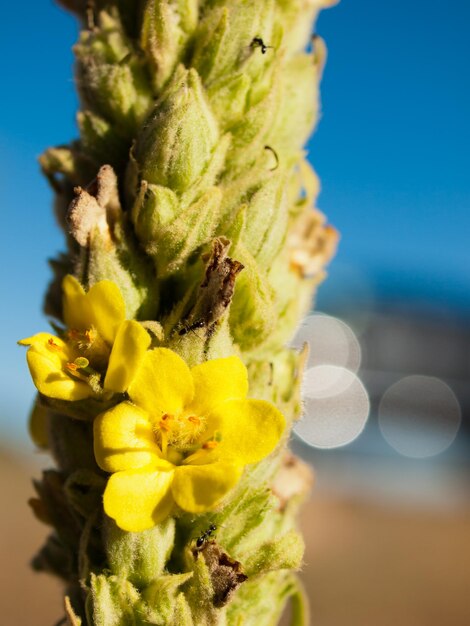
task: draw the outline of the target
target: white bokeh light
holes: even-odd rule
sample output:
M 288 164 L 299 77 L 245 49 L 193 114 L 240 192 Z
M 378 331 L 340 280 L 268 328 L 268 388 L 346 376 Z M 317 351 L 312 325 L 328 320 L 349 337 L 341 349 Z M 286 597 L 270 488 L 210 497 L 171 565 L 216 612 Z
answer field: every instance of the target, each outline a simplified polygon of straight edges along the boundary
M 334 365 L 355 372 L 359 369 L 361 361 L 361 349 L 357 338 L 351 328 L 342 321 L 334 317 L 322 314 L 315 314 L 305 318 L 291 343 L 292 347 L 300 349 L 306 341 L 309 346 L 309 356 L 307 366 L 309 368 L 322 365 Z
M 379 408 L 379 425 L 384 438 L 395 450 L 404 456 L 416 458 L 424 458 L 440 454 L 450 446 L 456 437 L 461 421 L 461 413 L 459 401 L 452 390 L 444 381 L 433 377 L 415 375 L 403 378 L 389 388 L 383 395 Z
M 369 414 L 370 406 L 368 395 L 362 383 L 355 373 L 341 367 L 329 365 L 320 365 L 309 369 L 305 374 L 303 388 L 303 401 L 304 413 L 302 418 L 294 427 L 295 434 L 309 445 L 320 448 L 334 448 L 349 444 L 360 435 L 364 428 Z

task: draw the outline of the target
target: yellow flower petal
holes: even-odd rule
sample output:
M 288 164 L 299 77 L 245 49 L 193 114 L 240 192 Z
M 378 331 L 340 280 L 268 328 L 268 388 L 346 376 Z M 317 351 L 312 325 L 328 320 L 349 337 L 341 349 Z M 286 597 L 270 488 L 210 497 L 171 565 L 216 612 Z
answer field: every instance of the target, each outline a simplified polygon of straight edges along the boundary
M 129 395 L 133 402 L 147 411 L 153 418 L 158 418 L 163 414 L 173 414 L 179 411 L 192 400 L 194 393 L 194 386 L 190 371 L 186 363 L 174 352 L 165 348 L 157 348 L 147 352 L 128 390 Z
M 176 467 L 172 490 L 173 496 L 177 504 L 184 510 L 195 513 L 203 512 L 214 508 L 220 501 L 238 482 L 243 471 L 240 466 L 228 463 L 213 463 L 213 464 L 193 466 L 189 465 Z
M 127 390 L 135 374 L 140 366 L 145 353 L 150 345 L 151 341 L 149 334 L 138 322 L 132 320 L 122 322 L 119 326 L 110 356 L 108 367 L 104 382 L 104 389 L 118 393 L 122 393 Z
M 123 402 L 98 416 L 94 422 L 94 447 L 95 457 L 99 466 L 107 472 L 138 469 L 153 464 L 169 469 L 174 466 L 160 458 L 160 452 L 158 446 L 155 442 L 151 424 L 145 411 L 128 402 Z
M 30 347 L 27 353 L 27 362 L 34 384 L 40 393 L 49 397 L 70 401 L 82 400 L 95 394 L 86 382 L 73 379 L 65 370 L 66 363 L 74 360 L 74 355 L 68 345 L 59 338 L 47 333 L 40 333 L 36 335 L 19 341 L 20 345 L 29 345 Z
M 65 324 L 69 329 L 84 330 L 89 329 L 92 325 L 92 312 L 85 291 L 77 279 L 71 275 L 66 275 L 62 281 L 63 299 L 63 315 Z
M 125 303 L 118 286 L 114 282 L 107 280 L 103 280 L 98 282 L 92 286 L 86 295 L 90 307 L 92 318 L 92 322 L 99 334 L 107 343 L 112 344 L 115 338 L 120 323 L 125 320 L 126 314 Z
M 235 356 L 210 360 L 191 368 L 191 372 L 194 382 L 194 398 L 189 410 L 197 415 L 205 415 L 224 401 L 231 399 L 245 399 L 248 392 L 248 376 L 246 368 L 241 359 Z
M 285 418 L 271 403 L 261 400 L 249 399 L 245 400 L 231 400 L 222 404 L 208 416 L 208 428 L 210 432 L 218 431 L 221 435 L 221 440 L 215 451 L 219 458 L 243 465 L 260 461 L 275 449 L 285 429 Z
M 144 469 L 118 472 L 110 476 L 105 490 L 103 499 L 104 509 L 107 515 L 115 520 L 117 525 L 122 529 L 129 532 L 139 532 L 151 528 L 168 516 L 173 505 L 173 500 L 170 489 L 173 477 L 173 471 L 164 472 L 148 468 Z

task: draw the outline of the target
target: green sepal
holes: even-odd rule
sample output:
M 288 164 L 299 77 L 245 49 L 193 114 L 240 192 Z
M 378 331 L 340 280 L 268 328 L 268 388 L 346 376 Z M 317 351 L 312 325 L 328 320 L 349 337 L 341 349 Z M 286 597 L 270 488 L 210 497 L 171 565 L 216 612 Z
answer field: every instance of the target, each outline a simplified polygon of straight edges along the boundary
M 143 12 L 140 41 L 142 49 L 146 52 L 153 70 L 152 75 L 153 84 L 157 92 L 165 85 L 180 60 L 189 37 L 196 27 L 198 16 L 198 0 L 170 0 L 166 3 L 159 0 L 146 0 Z
M 127 579 L 135 586 L 140 589 L 145 588 L 161 576 L 172 551 L 174 542 L 175 526 L 173 518 L 168 518 L 163 522 L 148 530 L 137 533 L 125 532 L 118 528 L 114 521 L 109 518 L 105 518 L 103 530 L 104 543 L 110 569 L 113 574 Z
M 86 605 L 88 622 L 94 626 L 143 626 L 142 622 L 136 614 L 135 607 L 140 598 L 139 591 L 128 581 L 122 577 L 112 575 L 107 577 L 105 574 L 96 575 L 92 573 L 90 579 L 90 592 L 88 596 Z
M 153 94 L 143 65 L 136 51 L 125 34 L 118 13 L 112 9 L 108 11 L 100 11 L 95 29 L 82 31 L 79 42 L 74 48 L 78 63 L 78 85 L 84 105 L 112 123 L 119 124 L 121 132 L 126 132 L 131 138 L 147 113 L 153 101 Z
M 249 576 L 259 575 L 271 571 L 282 569 L 298 569 L 301 564 L 305 547 L 302 537 L 298 532 L 292 530 L 284 535 L 280 538 L 263 543 L 257 550 L 245 563 L 245 570 Z
M 276 323 L 274 304 L 274 293 L 268 282 L 266 274 L 258 265 L 252 256 L 241 243 L 233 253 L 233 256 L 243 264 L 244 268 L 237 281 L 234 295 L 230 311 L 230 327 L 235 341 L 243 351 L 253 349 L 267 339 L 275 327 Z
M 207 190 L 199 199 L 189 206 L 181 210 L 177 197 L 170 189 L 156 185 L 147 185 L 144 181 L 133 209 L 132 215 L 136 228 L 136 232 L 148 255 L 154 260 L 159 278 L 165 278 L 178 271 L 191 255 L 199 248 L 210 241 L 219 222 L 219 212 L 222 194 L 219 188 L 213 187 Z
M 157 626 L 166 626 L 170 625 L 179 626 L 189 626 L 193 624 L 190 608 L 183 594 L 179 592 L 179 588 L 183 585 L 193 576 L 192 571 L 187 573 L 171 575 L 163 575 L 146 587 L 142 593 L 142 599 L 141 612 L 148 623 Z
M 219 78 L 241 70 L 248 75 L 256 76 L 269 61 L 266 55 L 262 54 L 260 49 L 251 44 L 257 36 L 270 43 L 272 38 L 272 33 L 274 13 L 274 0 L 266 0 L 262 2 L 258 0 L 248 0 L 242 3 L 236 0 L 226 0 L 222 3 L 216 3 L 212 10 L 207 11 L 195 34 L 194 52 L 191 62 L 198 70 L 202 77 L 205 84 L 209 85 Z
M 180 66 L 155 107 L 137 141 L 135 155 L 140 167 L 142 178 L 151 183 L 171 187 L 176 193 L 181 193 L 190 187 L 202 173 L 208 164 L 219 137 L 217 122 L 207 102 L 198 74 L 195 69 L 186 70 Z

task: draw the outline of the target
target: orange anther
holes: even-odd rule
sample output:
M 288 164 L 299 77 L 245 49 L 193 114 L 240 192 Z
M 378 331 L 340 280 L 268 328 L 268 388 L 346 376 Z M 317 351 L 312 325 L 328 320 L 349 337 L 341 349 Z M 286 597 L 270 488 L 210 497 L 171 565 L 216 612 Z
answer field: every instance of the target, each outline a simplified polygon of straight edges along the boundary
M 73 372 L 77 371 L 79 369 L 77 365 L 75 363 L 69 362 L 67 363 L 66 363 L 65 367 L 69 370 Z
M 189 422 L 190 422 L 196 425 L 200 425 L 201 421 L 202 420 L 198 417 L 192 415 L 187 418 Z
M 61 351 L 62 349 L 54 340 L 53 338 L 49 338 L 48 342 L 48 346 L 51 350 L 56 351 Z
M 212 440 L 205 442 L 202 447 L 202 449 L 207 450 L 211 450 L 215 449 L 218 445 L 218 442 L 213 440 Z

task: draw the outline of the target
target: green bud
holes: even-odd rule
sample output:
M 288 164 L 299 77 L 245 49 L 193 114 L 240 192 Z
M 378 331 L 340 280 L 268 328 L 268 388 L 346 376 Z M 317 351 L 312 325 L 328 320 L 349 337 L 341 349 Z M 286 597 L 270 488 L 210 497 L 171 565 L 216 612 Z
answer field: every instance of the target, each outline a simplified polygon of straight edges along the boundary
M 213 10 L 209 10 L 196 31 L 192 65 L 199 71 L 205 84 L 209 85 L 222 76 L 226 77 L 233 73 L 241 70 L 245 73 L 254 77 L 261 72 L 263 67 L 270 61 L 253 42 L 256 38 L 260 38 L 271 46 L 274 12 L 274 0 L 268 0 L 261 2 L 257 0 L 248 0 L 242 3 L 236 0 L 226 0 L 215 4 Z
M 272 125 L 276 117 L 279 103 L 279 91 L 276 73 L 273 78 L 272 86 L 262 98 L 249 107 L 243 118 L 230 129 L 233 137 L 232 149 L 228 155 L 226 167 L 231 178 L 243 171 L 262 157 Z
M 136 144 L 136 159 L 140 166 L 142 177 L 150 183 L 156 184 L 172 188 L 176 192 L 182 192 L 189 188 L 203 172 L 207 165 L 218 140 L 217 123 L 205 98 L 198 73 L 193 69 L 187 71 L 180 69 L 156 106 L 141 134 Z
M 106 518 L 104 528 L 105 548 L 110 568 L 112 573 L 126 578 L 134 585 L 139 588 L 146 587 L 158 579 L 161 575 L 170 556 L 173 547 L 175 531 L 174 518 L 168 518 L 163 522 L 148 530 L 137 533 L 132 533 L 123 531 L 117 527 L 113 520 Z
M 133 585 L 123 578 L 116 576 L 96 575 L 91 573 L 90 587 L 91 593 L 87 600 L 88 622 L 94 626 L 128 626 L 137 625 L 137 622 L 134 608 L 140 597 L 138 592 Z
M 176 219 L 165 225 L 161 223 L 159 228 L 154 228 L 154 236 L 147 242 L 143 241 L 147 254 L 154 259 L 157 269 L 157 274 L 160 278 L 169 276 L 179 270 L 189 257 L 203 245 L 211 240 L 219 221 L 219 210 L 221 202 L 222 193 L 218 187 L 212 187 L 203 196 L 180 213 Z M 154 221 L 158 222 L 158 213 L 154 212 Z M 163 221 L 166 216 L 161 216 Z
M 144 601 L 141 610 L 147 621 L 158 626 L 165 626 L 173 624 L 176 626 L 188 626 L 192 623 L 191 612 L 183 594 L 179 593 L 179 588 L 189 580 L 192 576 L 192 572 L 188 572 L 183 574 L 169 575 L 164 575 L 160 577 L 145 588 L 142 595 Z
M 113 126 L 103 118 L 88 110 L 77 113 L 77 120 L 80 132 L 83 149 L 87 151 L 96 158 L 98 163 L 110 162 L 111 165 L 119 168 L 127 156 L 128 145 L 125 139 L 120 137 L 115 126 Z
M 248 93 L 251 86 L 251 80 L 246 74 L 242 73 L 224 77 L 210 85 L 207 92 L 212 109 L 218 120 L 221 128 L 228 129 L 241 119 L 245 112 Z
M 280 89 L 281 93 L 280 106 L 274 125 L 267 139 L 278 150 L 287 154 L 293 154 L 297 157 L 301 151 L 302 147 L 312 130 L 318 115 L 318 96 L 319 66 L 315 64 L 314 54 L 299 54 L 291 59 L 280 76 Z
M 153 101 L 153 94 L 143 65 L 138 55 L 125 35 L 119 18 L 116 12 L 100 11 L 98 18 L 98 25 L 92 30 L 82 31 L 79 43 L 74 47 L 78 62 L 78 82 L 82 98 L 86 107 L 95 111 L 111 122 L 119 124 L 122 130 L 133 133 L 146 114 Z
M 298 532 L 294 531 L 290 531 L 279 539 L 270 541 L 263 544 L 248 560 L 245 565 L 248 575 L 254 575 L 280 569 L 298 569 L 302 561 L 305 546 L 302 538 Z
M 138 248 L 127 224 L 128 216 L 121 210 L 116 176 L 110 166 L 102 166 L 96 179 L 89 187 L 90 191 L 78 188 L 76 197 L 70 205 L 68 219 L 72 234 L 81 248 L 81 263 L 77 269 L 82 275 L 82 282 L 89 287 L 103 279 L 111 280 L 118 285 L 125 301 L 127 317 L 136 317 L 140 319 L 151 319 L 156 316 L 157 296 L 155 276 L 151 265 Z
M 258 266 L 250 253 L 240 244 L 232 255 L 243 264 L 244 268 L 238 279 L 230 311 L 230 326 L 235 341 L 242 350 L 250 350 L 258 346 L 269 337 L 276 324 L 276 317 L 274 307 L 274 293 L 268 282 L 266 275 Z
M 285 176 L 277 173 L 266 178 L 251 196 L 247 204 L 245 228 L 243 236 L 243 243 L 257 261 L 261 267 L 267 268 L 278 253 L 285 237 L 287 225 L 287 207 L 285 189 Z
M 198 0 L 170 0 L 166 2 L 159 0 L 147 0 L 143 14 L 141 37 L 141 46 L 148 56 L 153 70 L 152 77 L 155 88 L 158 92 L 169 79 L 180 58 L 189 37 L 197 25 L 198 13 Z

